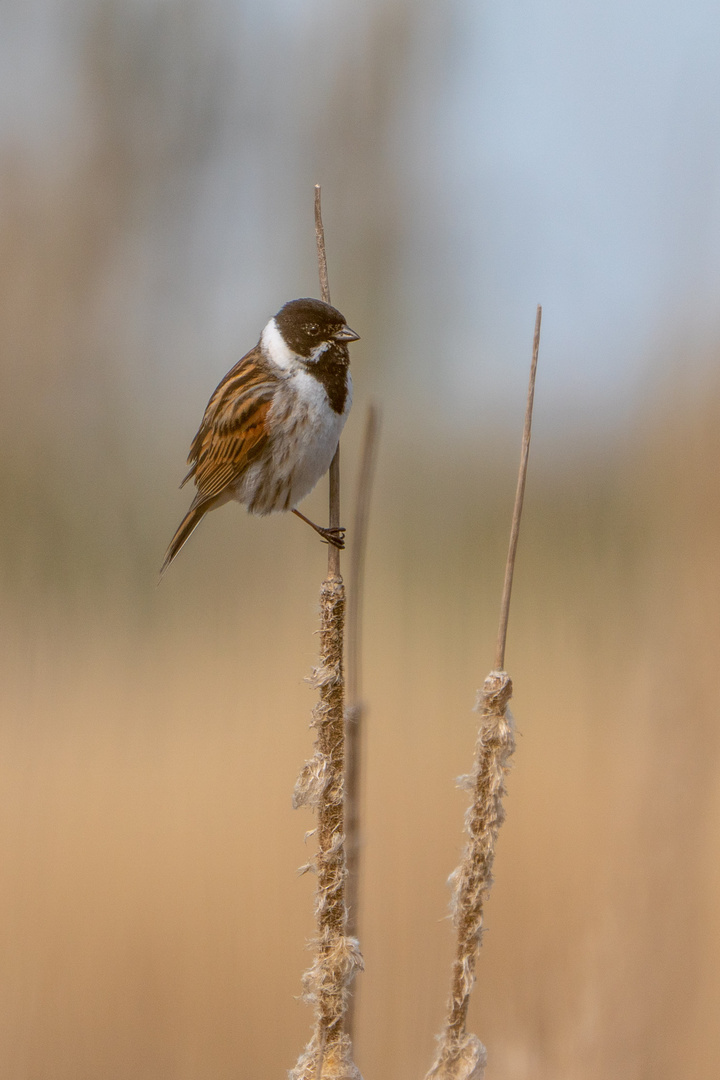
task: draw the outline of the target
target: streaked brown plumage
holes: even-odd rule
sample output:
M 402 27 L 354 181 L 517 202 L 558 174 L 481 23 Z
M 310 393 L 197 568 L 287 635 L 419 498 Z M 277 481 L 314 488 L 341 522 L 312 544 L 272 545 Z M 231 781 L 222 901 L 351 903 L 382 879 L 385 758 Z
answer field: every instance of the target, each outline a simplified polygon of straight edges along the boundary
M 306 299 L 288 302 L 267 325 L 257 345 L 236 364 L 213 392 L 189 452 L 189 470 L 182 484 L 193 478 L 198 492 L 170 544 L 160 573 L 166 569 L 207 512 L 233 499 L 245 504 L 251 513 L 264 514 L 285 510 L 295 510 L 295 504 L 307 495 L 328 468 L 351 405 L 352 390 L 347 343 L 358 338 L 337 310 L 317 300 Z M 323 529 L 309 522 L 327 541 L 342 547 L 342 531 Z

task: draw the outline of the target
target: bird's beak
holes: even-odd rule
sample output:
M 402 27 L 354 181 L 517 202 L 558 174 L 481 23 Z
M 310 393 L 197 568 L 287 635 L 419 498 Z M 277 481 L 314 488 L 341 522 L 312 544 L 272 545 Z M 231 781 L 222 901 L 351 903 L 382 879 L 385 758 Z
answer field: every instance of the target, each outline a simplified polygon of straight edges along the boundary
M 359 340 L 360 336 L 346 325 L 345 325 L 339 330 L 333 336 L 336 341 L 349 342 Z

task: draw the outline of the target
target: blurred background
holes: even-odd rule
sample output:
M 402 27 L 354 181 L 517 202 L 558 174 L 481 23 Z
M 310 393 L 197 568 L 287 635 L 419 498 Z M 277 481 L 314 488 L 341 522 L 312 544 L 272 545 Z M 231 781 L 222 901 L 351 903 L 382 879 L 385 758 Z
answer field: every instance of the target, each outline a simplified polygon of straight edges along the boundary
M 350 524 L 365 407 L 374 399 L 384 411 L 365 594 L 366 771 L 361 975 L 356 1058 L 367 1080 L 418 1078 L 429 1068 L 447 994 L 452 943 L 445 880 L 459 858 L 466 801 L 453 779 L 470 768 L 477 721 L 470 707 L 492 663 L 536 304 L 545 306 L 534 437 L 506 660 L 519 734 L 469 1027 L 489 1046 L 488 1080 L 707 1079 L 720 1055 L 719 484 L 720 418 L 720 8 L 709 3 L 425 0 L 5 0 L 0 11 L 0 339 L 2 343 L 0 577 L 0 1077 L 10 1080 L 198 1080 L 283 1075 L 303 1048 L 312 1016 L 298 998 L 312 928 L 312 880 L 296 877 L 312 818 L 289 807 L 294 780 L 311 748 L 309 672 L 316 653 L 317 599 L 326 550 L 295 518 L 252 519 L 234 505 L 207 519 L 158 588 L 158 565 L 190 498 L 177 490 L 190 441 L 212 389 L 286 299 L 317 294 L 312 185 L 322 183 L 332 299 L 363 338 L 351 351 L 357 399 L 343 441 L 344 523 Z M 303 509 L 323 518 L 325 481 Z

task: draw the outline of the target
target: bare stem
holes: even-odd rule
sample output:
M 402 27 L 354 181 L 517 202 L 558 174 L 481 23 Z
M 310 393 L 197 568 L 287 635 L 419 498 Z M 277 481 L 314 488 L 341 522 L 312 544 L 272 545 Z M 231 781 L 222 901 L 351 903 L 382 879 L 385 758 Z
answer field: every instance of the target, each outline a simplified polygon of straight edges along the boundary
M 319 280 L 322 300 L 329 305 L 330 299 L 324 231 L 321 206 L 321 185 L 315 185 L 314 208 Z M 340 527 L 340 450 L 339 443 L 331 463 L 329 473 L 329 527 L 334 528 Z M 328 577 L 340 577 L 340 550 L 330 543 L 328 549 Z
M 363 964 L 357 941 L 348 936 L 345 897 L 346 870 L 344 840 L 344 774 L 345 739 L 343 654 L 345 615 L 345 589 L 340 575 L 339 552 L 330 545 L 327 576 L 321 587 L 320 658 L 310 681 L 318 692 L 318 701 L 314 709 L 312 725 L 317 731 L 313 757 L 305 764 L 295 788 L 294 806 L 310 805 L 317 813 L 317 851 L 312 865 L 317 875 L 315 910 L 317 925 L 314 960 L 303 979 L 306 1000 L 315 1006 L 315 1023 L 312 1037 L 290 1075 L 293 1080 L 362 1080 L 352 1060 L 351 1042 L 343 1027 L 350 983 Z M 320 281 L 324 301 L 329 300 L 319 186 L 315 188 L 315 217 Z M 330 473 L 330 525 L 339 525 L 339 474 L 337 452 Z
M 321 206 L 321 185 L 315 185 L 314 192 L 314 209 L 319 278 L 321 293 L 321 298 L 324 302 L 329 304 L 330 300 L 325 243 Z
M 334 528 L 340 527 L 340 446 L 339 441 L 329 469 L 329 527 Z M 340 550 L 332 544 L 328 544 L 328 569 L 327 573 L 328 579 L 336 578 L 342 581 L 340 563 Z
M 379 426 L 378 408 L 372 404 L 368 407 L 354 515 L 350 564 L 347 629 L 346 736 L 345 798 L 347 879 L 348 936 L 358 937 L 360 850 L 361 846 L 360 829 L 361 820 L 360 805 L 364 704 L 362 699 L 361 656 L 362 608 L 369 511 Z M 351 993 L 346 1013 L 345 1028 L 350 1038 L 354 1040 L 355 995 Z
M 369 512 L 380 424 L 379 409 L 372 402 L 368 407 L 363 441 L 353 524 L 350 564 L 347 633 L 347 698 L 348 708 L 355 706 L 362 699 L 361 637 L 364 573 L 369 517 Z
M 515 563 L 526 481 L 529 454 L 535 381 L 539 349 L 542 309 L 538 304 L 536 316 L 531 367 L 520 463 L 503 590 L 495 662 L 495 670 L 504 671 L 505 652 L 511 595 Z
M 512 683 L 503 666 L 512 581 L 527 470 L 535 379 L 539 347 L 541 309 L 538 305 L 520 467 L 502 600 L 495 669 L 487 676 L 476 706 L 481 715 L 472 774 L 462 778 L 462 786 L 472 793 L 472 802 L 464 818 L 468 838 L 461 862 L 451 876 L 452 897 L 451 908 L 457 941 L 446 1020 L 439 1037 L 436 1058 L 425 1080 L 483 1080 L 487 1052 L 479 1039 L 466 1031 L 466 1021 L 483 927 L 484 907 L 493 883 L 492 873 L 498 832 L 504 820 L 505 778 L 515 745 L 513 719 L 508 706 L 512 695 Z

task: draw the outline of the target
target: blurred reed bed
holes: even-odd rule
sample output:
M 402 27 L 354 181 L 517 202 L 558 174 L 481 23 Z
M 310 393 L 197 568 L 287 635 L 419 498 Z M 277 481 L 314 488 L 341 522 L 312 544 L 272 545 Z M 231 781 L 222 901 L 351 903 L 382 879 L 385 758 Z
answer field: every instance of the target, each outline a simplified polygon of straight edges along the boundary
M 308 1017 L 297 997 L 311 926 L 311 882 L 294 875 L 307 858 L 289 796 L 310 744 L 311 695 L 302 680 L 316 658 L 317 590 L 325 550 L 294 521 L 251 521 L 233 506 L 209 523 L 158 590 L 158 563 L 184 498 L 174 490 L 198 410 L 260 309 L 271 312 L 316 270 L 288 253 L 310 247 L 275 209 L 303 200 L 321 159 L 343 235 L 329 251 L 338 295 L 353 295 L 368 351 L 358 389 L 382 398 L 386 416 L 368 556 L 364 682 L 367 717 L 363 931 L 366 972 L 358 982 L 357 1061 L 367 1080 L 423 1076 L 442 1015 L 451 953 L 445 878 L 457 861 L 465 800 L 452 783 L 466 769 L 474 738 L 473 695 L 492 657 L 516 459 L 516 444 L 465 437 L 407 397 L 407 362 L 397 383 L 387 373 L 412 317 L 395 283 L 413 221 L 392 154 L 394 104 L 405 95 L 417 7 L 362 7 L 363 24 L 324 52 L 337 58 L 321 102 L 280 81 L 244 24 L 214 22 L 189 0 L 178 5 L 90 5 L 74 44 L 73 87 L 80 104 L 57 160 L 12 144 L 1 154 L 0 335 L 2 339 L 0 575 L 0 1076 L 9 1080 L 132 1080 L 282 1075 L 306 1035 Z M 688 390 L 685 353 L 681 380 L 647 406 L 621 445 L 550 462 L 548 433 L 538 430 L 513 602 L 512 665 L 519 736 L 469 1025 L 492 1047 L 488 1079 L 707 1078 L 720 1055 L 720 924 L 717 640 L 720 631 L 718 457 L 720 390 L 716 381 Z M 228 237 L 228 215 L 246 193 L 261 215 Z M 357 455 L 360 425 L 351 421 L 343 441 L 345 476 Z M 258 232 L 260 261 L 249 275 L 241 242 Z M 306 503 L 309 516 L 323 515 L 324 490 Z M 289 111 L 277 131 L 272 123 L 278 104 Z M 434 101 L 432 70 L 421 91 Z M 258 199 L 265 175 L 277 186 Z
M 325 550 L 290 521 L 252 521 L 229 507 L 162 587 L 132 564 L 122 531 L 104 541 L 100 579 L 69 546 L 66 564 L 51 545 L 57 522 L 37 508 L 6 523 L 0 644 L 0 922 L 3 942 L 0 1077 L 97 1077 L 281 1075 L 307 1033 L 307 1014 L 297 997 L 311 923 L 311 882 L 294 874 L 307 857 L 289 801 L 297 769 L 309 750 L 312 695 L 302 681 L 315 656 L 316 574 L 322 574 Z M 718 1051 L 720 928 L 717 641 L 720 632 L 717 451 L 720 393 L 707 391 L 699 399 L 654 406 L 615 454 L 543 472 L 541 439 L 534 460 L 513 602 L 512 641 L 518 742 L 469 1024 L 493 1048 L 487 1077 L 708 1076 Z M 451 952 L 445 879 L 457 860 L 465 801 L 453 778 L 466 770 L 475 730 L 471 693 L 492 657 L 512 483 L 494 482 L 490 448 L 466 444 L 431 463 L 418 451 L 408 466 L 388 430 L 380 464 L 367 573 L 365 683 L 368 708 L 363 898 L 365 974 L 359 980 L 356 1059 L 365 1077 L 417 1077 L 427 1068 L 444 1006 Z M 142 546 L 163 553 L 159 513 L 148 517 Z

